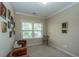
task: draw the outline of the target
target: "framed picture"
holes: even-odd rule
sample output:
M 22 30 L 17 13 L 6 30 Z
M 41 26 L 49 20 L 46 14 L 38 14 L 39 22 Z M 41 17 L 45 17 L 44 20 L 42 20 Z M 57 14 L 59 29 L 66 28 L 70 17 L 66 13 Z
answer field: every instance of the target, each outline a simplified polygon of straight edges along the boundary
M 13 34 L 15 35 L 15 30 L 13 30 Z
M 67 22 L 63 22 L 65 23 L 62 23 L 62 28 L 67 28 L 68 27 L 68 23 Z
M 62 33 L 67 33 L 68 29 L 68 23 L 67 22 L 63 22 L 62 25 Z
M 67 33 L 67 30 L 62 30 L 62 33 Z
M 15 29 L 14 31 L 15 25 L 15 24 L 14 20 L 12 16 L 9 16 L 8 27 L 10 30 L 9 38 L 10 37 L 12 37 L 12 34 L 15 34 Z
M 13 32 L 15 36 L 15 22 L 13 22 Z
M 12 16 L 9 16 L 9 19 L 12 25 L 14 22 L 14 20 Z
M 8 20 L 11 15 L 11 12 L 8 8 Z
M 11 28 L 11 24 L 8 20 L 8 28 L 10 29 Z
M 12 16 L 10 16 L 9 19 L 8 24 L 8 28 L 13 28 L 15 25 L 14 20 Z
M 7 32 L 7 23 L 3 21 L 1 22 L 2 32 Z
M 0 16 L 2 16 L 6 21 L 6 8 L 2 2 L 0 2 Z
M 9 32 L 9 37 L 12 37 L 12 31 Z

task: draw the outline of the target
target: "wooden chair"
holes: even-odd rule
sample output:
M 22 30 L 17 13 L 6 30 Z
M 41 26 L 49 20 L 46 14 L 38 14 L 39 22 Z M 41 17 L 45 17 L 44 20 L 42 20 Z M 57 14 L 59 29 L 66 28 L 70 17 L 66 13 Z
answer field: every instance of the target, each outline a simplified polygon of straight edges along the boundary
M 13 49 L 8 55 L 8 57 L 28 57 L 27 48 L 26 47 L 22 47 L 22 48 Z
M 21 47 L 26 47 L 26 40 L 18 40 L 17 43 L 19 45 L 21 45 Z

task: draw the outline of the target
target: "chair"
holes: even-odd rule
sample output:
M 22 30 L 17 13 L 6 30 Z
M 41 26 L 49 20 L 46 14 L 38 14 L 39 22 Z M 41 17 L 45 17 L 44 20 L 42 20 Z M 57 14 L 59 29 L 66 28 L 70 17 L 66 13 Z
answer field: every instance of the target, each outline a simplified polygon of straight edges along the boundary
M 27 48 L 25 47 L 21 47 L 23 48 L 17 48 L 12 50 L 8 55 L 8 57 L 28 57 Z
M 17 44 L 22 46 L 18 48 L 14 48 L 8 55 L 8 57 L 28 57 L 28 54 L 26 46 L 26 40 L 19 40 L 18 39 Z
M 17 43 L 19 45 L 21 45 L 21 47 L 26 47 L 26 40 L 18 40 Z

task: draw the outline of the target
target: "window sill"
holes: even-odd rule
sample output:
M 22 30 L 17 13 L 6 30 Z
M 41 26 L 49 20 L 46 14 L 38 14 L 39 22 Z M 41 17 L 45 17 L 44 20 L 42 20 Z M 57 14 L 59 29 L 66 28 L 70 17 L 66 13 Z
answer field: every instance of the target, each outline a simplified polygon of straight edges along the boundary
M 43 39 L 41 38 L 29 38 L 27 39 L 23 39 L 26 40 L 30 40 L 39 39 Z

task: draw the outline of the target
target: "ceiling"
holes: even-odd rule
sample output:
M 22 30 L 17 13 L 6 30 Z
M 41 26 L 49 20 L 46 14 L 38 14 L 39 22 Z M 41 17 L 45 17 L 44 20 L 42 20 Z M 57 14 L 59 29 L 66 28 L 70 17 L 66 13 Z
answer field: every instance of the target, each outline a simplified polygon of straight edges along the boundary
M 17 12 L 24 13 L 30 15 L 40 16 L 45 17 L 50 16 L 48 15 L 54 14 L 58 11 L 74 3 L 75 2 L 50 2 L 46 4 L 42 4 L 41 2 L 12 2 L 13 9 L 15 13 Z

